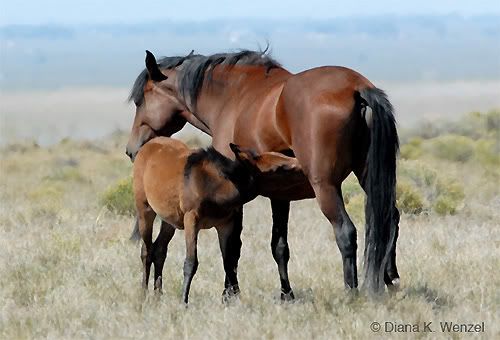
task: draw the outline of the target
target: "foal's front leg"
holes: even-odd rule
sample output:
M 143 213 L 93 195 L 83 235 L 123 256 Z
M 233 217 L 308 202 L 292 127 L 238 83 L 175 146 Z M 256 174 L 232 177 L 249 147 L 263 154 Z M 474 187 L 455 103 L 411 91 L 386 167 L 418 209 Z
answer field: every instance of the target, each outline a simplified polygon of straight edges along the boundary
M 225 273 L 225 287 L 222 296 L 223 302 L 227 302 L 232 297 L 239 295 L 240 291 L 237 278 L 237 269 L 242 242 L 241 243 L 242 222 L 243 216 L 241 207 L 234 214 L 229 223 L 217 227 L 220 248 L 222 254 Z
M 142 286 L 144 290 L 147 290 L 150 272 L 152 261 L 152 252 L 153 248 L 152 241 L 152 233 L 153 225 L 156 214 L 148 205 L 145 204 L 138 207 L 138 215 L 137 215 L 139 230 L 143 242 L 141 250 L 141 260 L 143 264 L 143 275 Z
M 153 244 L 152 259 L 154 266 L 155 273 L 154 274 L 154 288 L 158 293 L 162 293 L 162 272 L 167 254 L 168 245 L 174 235 L 175 231 L 175 227 L 166 222 L 162 220 L 161 224 L 161 228 L 156 240 Z
M 188 304 L 188 297 L 191 284 L 193 278 L 197 270 L 198 265 L 197 250 L 197 240 L 199 229 L 198 221 L 198 217 L 195 211 L 189 211 L 184 217 L 185 240 L 186 242 L 186 258 L 184 264 L 183 299 L 184 303 Z
M 294 299 L 294 295 L 289 282 L 288 273 L 288 263 L 290 255 L 287 239 L 288 229 L 288 222 L 290 206 L 290 201 L 284 201 L 271 199 L 271 203 L 273 223 L 272 231 L 271 246 L 273 257 L 278 266 L 278 270 L 281 284 L 281 301 L 290 301 Z

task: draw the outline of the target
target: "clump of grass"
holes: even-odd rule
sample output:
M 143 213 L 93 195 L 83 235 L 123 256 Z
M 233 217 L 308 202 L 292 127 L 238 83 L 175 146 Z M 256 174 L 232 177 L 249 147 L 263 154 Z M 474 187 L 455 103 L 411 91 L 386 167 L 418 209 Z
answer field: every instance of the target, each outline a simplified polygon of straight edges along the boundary
M 363 193 L 363 191 L 357 179 L 354 175 L 350 175 L 342 184 L 342 193 L 345 205 L 349 204 L 350 200 L 355 196 Z
M 411 161 L 403 161 L 399 162 L 398 167 L 398 177 L 406 178 L 414 182 L 416 186 L 421 187 L 428 187 L 434 185 L 438 176 L 436 171 L 428 166 L 423 161 L 417 160 Z
M 462 185 L 456 181 L 451 179 L 446 179 L 438 181 L 437 190 L 437 196 L 433 204 L 433 208 L 436 213 L 440 215 L 452 215 L 456 213 L 461 206 L 465 197 L 464 189 Z
M 447 135 L 439 136 L 432 139 L 427 143 L 428 151 L 434 156 L 440 159 L 458 162 L 467 162 L 474 156 L 475 144 L 471 138 L 463 136 L 449 134 Z
M 499 134 L 500 132 L 500 110 L 490 110 L 486 115 L 486 128 L 488 132 L 492 132 L 495 134 Z
M 480 139 L 476 142 L 475 149 L 475 157 L 478 162 L 485 167 L 490 168 L 496 168 L 500 167 L 500 143 L 493 139 Z
M 416 159 L 422 156 L 422 143 L 423 139 L 419 137 L 414 137 L 409 140 L 409 142 L 401 146 L 400 152 L 401 158 L 406 159 Z
M 31 204 L 29 209 L 33 218 L 46 218 L 52 221 L 57 220 L 62 205 L 65 192 L 62 185 L 59 183 L 52 183 L 48 181 L 42 181 L 38 187 L 28 193 L 28 198 Z
M 355 224 L 358 225 L 364 223 L 365 209 L 365 195 L 362 193 L 358 193 L 350 198 L 349 202 L 346 206 L 346 209 L 349 215 Z
M 59 201 L 63 198 L 64 191 L 61 185 L 44 181 L 37 187 L 33 190 L 28 193 L 28 197 L 34 201 Z
M 400 161 L 398 169 L 397 200 L 399 208 L 404 212 L 410 214 L 419 214 L 423 212 L 429 212 L 433 211 L 440 215 L 454 214 L 462 207 L 465 195 L 463 186 L 456 180 L 439 174 L 424 162 L 419 160 L 414 160 L 410 161 Z
M 127 216 L 135 214 L 134 193 L 133 195 L 132 178 L 128 177 L 117 181 L 114 185 L 112 185 L 101 195 L 100 200 L 101 205 L 107 207 L 111 211 L 119 215 L 125 215 Z
M 397 201 L 397 205 L 400 210 L 405 213 L 410 214 L 420 214 L 424 209 L 424 199 L 422 195 L 415 187 L 411 182 L 407 180 L 398 181 L 396 191 Z
M 77 167 L 69 166 L 62 166 L 64 167 L 59 167 L 51 174 L 45 177 L 44 179 L 52 181 L 69 182 L 75 182 L 84 183 L 89 181 L 80 171 Z

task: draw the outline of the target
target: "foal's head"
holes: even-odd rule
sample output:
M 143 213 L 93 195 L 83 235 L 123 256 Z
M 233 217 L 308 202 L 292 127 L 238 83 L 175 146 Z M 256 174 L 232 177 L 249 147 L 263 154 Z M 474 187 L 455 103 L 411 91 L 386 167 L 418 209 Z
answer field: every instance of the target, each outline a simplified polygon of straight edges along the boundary
M 258 154 L 252 150 L 242 148 L 237 145 L 231 143 L 230 147 L 235 155 L 234 161 L 224 156 L 212 147 L 205 149 L 201 149 L 193 153 L 188 157 L 185 168 L 184 177 L 188 181 L 194 178 L 197 174 L 201 174 L 199 183 L 204 183 L 205 188 L 198 187 L 197 190 L 204 189 L 210 191 L 210 185 L 214 185 L 218 188 L 216 193 L 210 192 L 212 195 L 216 194 L 220 200 L 234 200 L 238 203 L 245 203 L 253 199 L 257 196 L 259 189 L 258 183 L 260 178 L 282 171 L 301 171 L 296 159 L 274 152 L 269 152 Z M 221 186 L 222 181 L 226 181 L 233 185 Z

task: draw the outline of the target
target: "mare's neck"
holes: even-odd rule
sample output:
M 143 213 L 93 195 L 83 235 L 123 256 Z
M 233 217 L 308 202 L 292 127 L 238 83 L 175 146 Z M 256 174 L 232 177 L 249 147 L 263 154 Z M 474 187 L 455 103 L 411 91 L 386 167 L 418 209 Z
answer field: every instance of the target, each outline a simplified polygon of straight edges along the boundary
M 221 114 L 225 114 L 224 119 L 227 120 L 231 118 L 227 116 L 228 112 L 237 116 L 239 110 L 244 107 L 248 107 L 261 97 L 256 92 L 263 84 L 263 82 L 276 82 L 287 77 L 291 73 L 281 68 L 274 68 L 269 70 L 264 66 L 240 65 L 229 68 L 222 66 L 217 66 L 213 72 L 211 79 L 206 76 L 201 90 L 199 94 L 195 105 L 192 114 L 198 120 L 198 124 L 192 124 L 203 131 L 206 131 L 198 125 L 202 125 L 209 130 L 208 134 L 212 135 L 214 128 L 218 123 Z

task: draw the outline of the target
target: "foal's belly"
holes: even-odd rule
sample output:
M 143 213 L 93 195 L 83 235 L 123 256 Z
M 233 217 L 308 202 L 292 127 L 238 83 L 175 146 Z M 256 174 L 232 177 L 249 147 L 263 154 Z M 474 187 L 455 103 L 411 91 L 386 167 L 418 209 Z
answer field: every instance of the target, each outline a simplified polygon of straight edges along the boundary
M 157 188 L 150 188 L 150 190 L 146 190 L 146 195 L 148 203 L 151 207 L 154 212 L 164 221 L 170 224 L 178 229 L 184 229 L 183 218 L 184 220 L 184 215 L 181 210 L 179 203 L 179 197 L 176 191 L 170 190 L 160 190 Z

